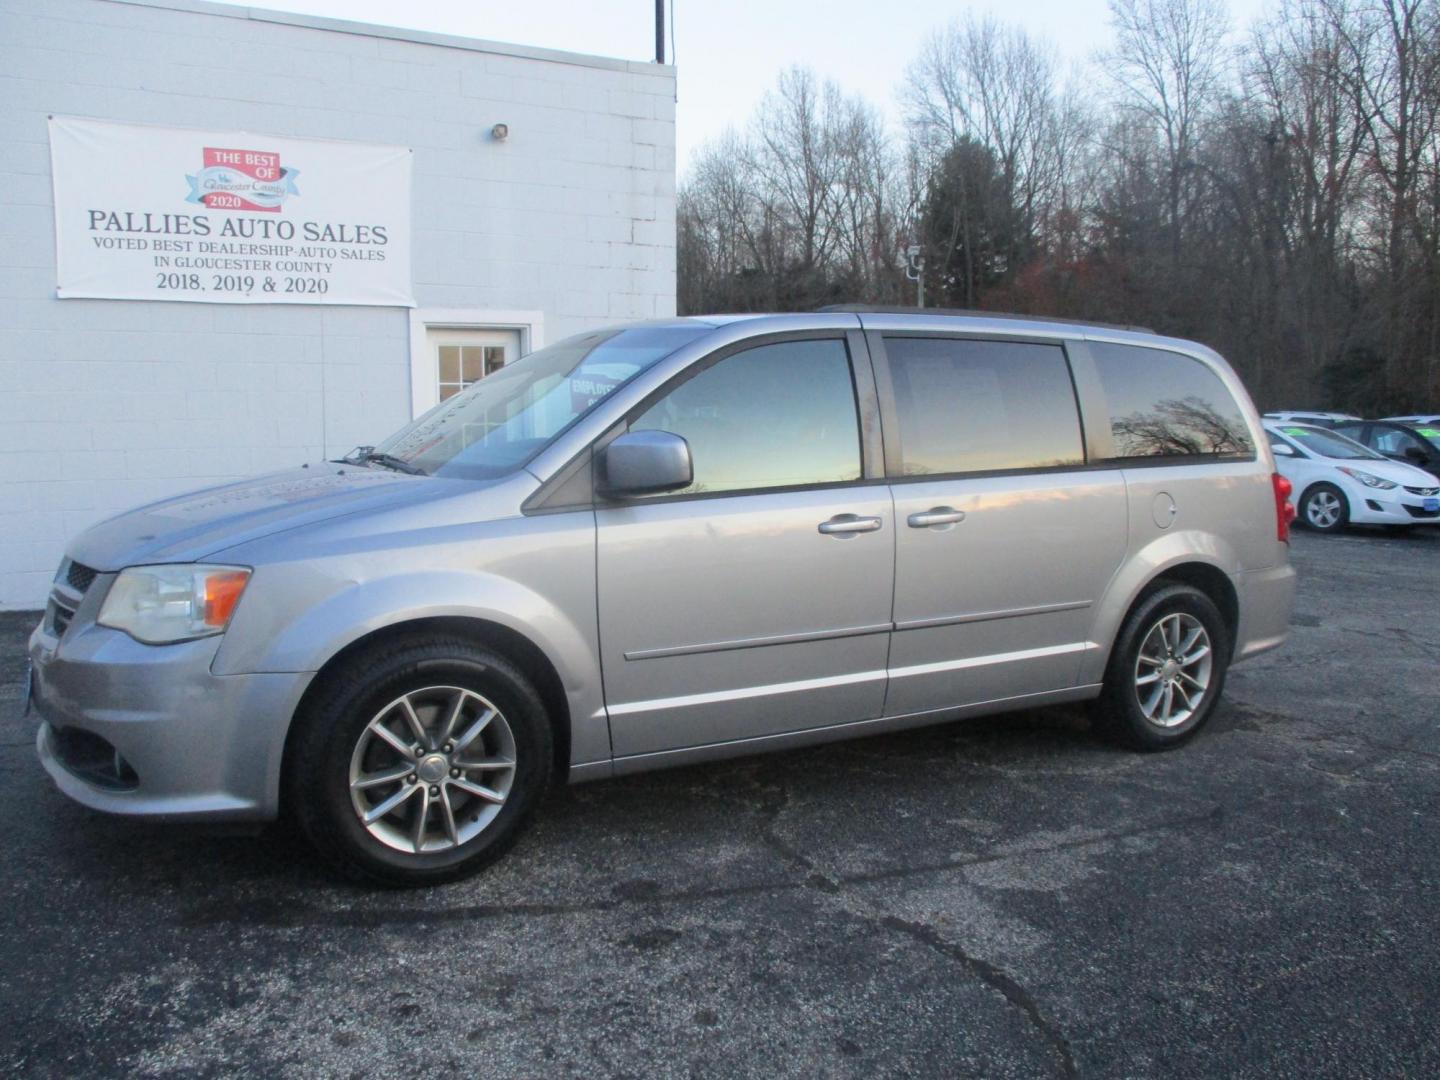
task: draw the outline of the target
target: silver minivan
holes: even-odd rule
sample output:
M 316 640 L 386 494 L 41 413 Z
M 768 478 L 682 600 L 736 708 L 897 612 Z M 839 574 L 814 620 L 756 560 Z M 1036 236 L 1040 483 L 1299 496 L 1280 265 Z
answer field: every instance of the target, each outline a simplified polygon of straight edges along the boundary
M 1141 332 L 1039 320 L 849 309 L 807 314 L 682 318 L 586 332 L 530 355 L 460 392 L 382 443 L 347 457 L 165 500 L 98 524 L 70 544 L 30 651 L 40 759 L 64 794 L 98 810 L 170 820 L 271 821 L 284 808 L 323 855 L 347 874 L 399 884 L 450 880 L 493 861 L 516 839 L 549 786 L 1011 710 L 1091 699 L 1096 728 L 1138 750 L 1170 749 L 1193 736 L 1215 709 L 1228 665 L 1284 642 L 1295 585 L 1288 559 L 1289 497 L 1247 393 L 1224 360 L 1203 346 Z

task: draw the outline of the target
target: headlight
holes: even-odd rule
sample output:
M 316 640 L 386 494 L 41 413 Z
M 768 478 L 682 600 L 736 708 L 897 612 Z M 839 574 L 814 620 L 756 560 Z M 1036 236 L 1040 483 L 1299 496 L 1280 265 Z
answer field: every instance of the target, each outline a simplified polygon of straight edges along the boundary
M 1370 488 L 1385 490 L 1394 489 L 1398 484 L 1357 469 L 1341 466 L 1339 470 Z
M 147 644 L 171 643 L 223 633 L 248 582 L 252 570 L 240 567 L 186 564 L 129 567 L 121 572 L 109 590 L 96 622 L 122 631 Z

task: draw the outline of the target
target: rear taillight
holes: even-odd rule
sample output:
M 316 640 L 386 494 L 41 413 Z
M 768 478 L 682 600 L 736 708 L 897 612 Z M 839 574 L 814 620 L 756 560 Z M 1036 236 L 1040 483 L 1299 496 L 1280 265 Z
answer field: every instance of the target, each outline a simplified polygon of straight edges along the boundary
M 1272 473 L 1272 484 L 1274 493 L 1276 516 L 1277 540 L 1288 543 L 1290 536 L 1290 527 L 1296 516 L 1296 507 L 1289 501 L 1293 491 L 1293 485 L 1288 479 L 1278 473 Z

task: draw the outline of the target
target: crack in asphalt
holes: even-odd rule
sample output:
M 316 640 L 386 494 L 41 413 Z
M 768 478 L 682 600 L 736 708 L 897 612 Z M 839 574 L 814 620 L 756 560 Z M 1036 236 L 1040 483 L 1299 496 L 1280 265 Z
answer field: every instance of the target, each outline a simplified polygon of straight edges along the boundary
M 1400 627 L 1386 627 L 1381 630 L 1369 630 L 1358 627 L 1341 625 L 1334 628 L 1343 633 L 1352 634 L 1390 643 L 1398 642 L 1421 649 L 1428 655 L 1433 655 L 1436 650 L 1440 650 L 1440 642 L 1433 641 Z
M 814 861 L 784 841 L 777 829 L 779 819 L 790 802 L 790 789 L 783 782 L 761 790 L 760 836 L 765 845 L 806 872 L 805 886 L 838 898 L 841 908 L 849 914 L 875 927 L 904 934 L 947 959 L 958 962 L 982 983 L 1000 994 L 1008 1004 L 1022 1012 L 1034 1029 L 1059 1058 L 1061 1076 L 1070 1077 L 1078 1075 L 1068 1040 L 1056 1025 L 1045 1017 L 1033 995 L 1018 981 L 998 966 L 968 953 L 962 946 L 945 938 L 934 927 L 922 922 L 903 919 L 878 905 L 861 900 L 859 910 L 843 896 L 843 886 L 850 884 L 862 884 L 868 879 L 863 875 L 835 877 L 821 870 Z
M 927 924 L 905 920 L 893 915 L 885 915 L 878 920 L 885 928 L 905 934 L 942 955 L 961 964 L 986 985 L 1000 993 L 1008 1003 L 1022 1012 L 1059 1058 L 1061 1076 L 1076 1077 L 1078 1073 L 1068 1040 L 1062 1031 L 1042 1013 L 1038 1003 L 1026 988 L 1002 969 L 989 962 L 969 954 L 959 945 L 943 937 L 932 927 Z
M 811 889 L 835 895 L 849 886 L 980 866 L 1087 847 L 1222 819 L 1223 808 L 1216 806 L 1201 814 L 1176 817 L 1144 827 L 1110 831 L 1083 838 L 957 860 L 841 876 L 828 876 L 772 834 L 766 844 L 806 872 L 805 880 L 774 880 L 720 888 L 651 891 L 641 882 L 621 883 L 613 897 L 565 904 L 522 903 L 465 905 L 441 910 L 403 907 L 370 910 L 322 909 L 287 897 L 233 905 L 223 902 L 192 910 L 180 921 L 187 926 L 213 925 L 235 919 L 254 925 L 288 928 L 337 923 L 356 928 L 379 928 L 392 925 L 417 925 L 505 917 L 547 916 L 614 911 L 629 906 L 655 906 Z

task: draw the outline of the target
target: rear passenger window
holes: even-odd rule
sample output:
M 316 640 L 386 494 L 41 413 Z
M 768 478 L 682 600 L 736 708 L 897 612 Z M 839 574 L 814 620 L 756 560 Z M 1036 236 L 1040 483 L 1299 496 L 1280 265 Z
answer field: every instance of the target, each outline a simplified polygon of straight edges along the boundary
M 1088 344 L 1108 403 L 1115 458 L 1174 457 L 1249 457 L 1255 450 L 1240 408 L 1217 375 L 1202 362 L 1178 353 L 1146 347 L 1092 342 Z
M 1080 425 L 1074 392 L 1063 350 L 1058 345 L 928 338 L 896 337 L 884 340 L 897 411 L 903 475 L 918 476 L 1079 465 L 1084 459 Z

